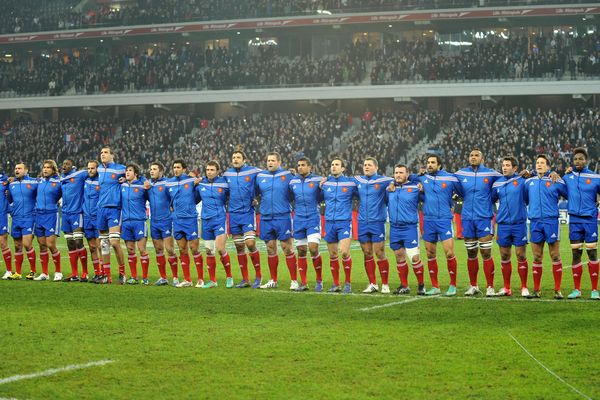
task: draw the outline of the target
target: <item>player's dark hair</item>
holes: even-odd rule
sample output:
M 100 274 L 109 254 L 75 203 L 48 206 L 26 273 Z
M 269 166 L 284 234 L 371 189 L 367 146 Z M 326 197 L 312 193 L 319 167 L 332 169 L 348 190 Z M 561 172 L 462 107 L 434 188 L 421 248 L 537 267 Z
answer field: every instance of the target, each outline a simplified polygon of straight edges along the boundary
M 139 165 L 135 163 L 129 163 L 126 165 L 126 169 L 132 168 L 137 177 L 139 177 L 141 174 L 141 169 Z
M 159 161 L 155 161 L 151 163 L 150 166 L 157 166 L 160 172 L 164 172 L 165 168 L 163 164 Z
M 544 154 L 538 154 L 536 157 L 536 163 L 538 159 L 543 158 L 546 162 L 546 163 L 549 168 L 552 164 L 550 159 L 548 155 Z
M 178 158 L 180 159 L 175 159 L 172 164 L 172 167 L 176 165 L 174 164 L 179 164 L 181 165 L 184 170 L 185 168 L 186 170 L 187 166 L 186 162 L 182 159 Z
M 404 164 L 398 163 L 400 164 L 396 164 L 394 167 L 394 169 L 399 168 L 404 168 L 408 171 L 409 170 L 407 166 Z
M 426 155 L 426 161 L 431 158 L 435 158 L 437 162 L 441 169 L 443 165 L 442 159 L 439 155 L 431 153 Z
M 208 166 L 212 166 L 216 167 L 216 170 L 219 171 L 220 171 L 220 165 L 218 161 L 214 160 L 209 160 L 206 164 L 207 168 Z
M 333 158 L 332 156 L 331 162 L 336 161 L 334 160 L 339 160 L 341 162 L 341 166 L 344 168 L 346 167 L 346 163 L 344 159 L 343 158 L 338 156 L 334 156 Z
M 510 162 L 513 168 L 518 166 L 518 162 L 516 158 L 513 156 L 507 156 L 503 157 L 502 161 L 506 161 Z
M 247 160 L 247 157 L 244 151 L 240 150 L 235 150 L 232 154 L 232 156 L 236 154 L 240 154 L 242 156 L 243 160 Z
M 107 149 L 111 155 L 114 155 L 113 149 L 110 146 L 106 145 L 108 146 L 103 146 L 101 149 L 101 151 L 105 149 Z
M 28 171 L 29 169 L 29 168 L 26 162 L 22 161 L 20 161 L 15 164 L 15 168 L 18 165 L 22 164 L 24 167 L 24 169 Z
M 573 150 L 573 153 L 574 157 L 576 154 L 582 154 L 587 161 L 588 157 L 588 153 L 586 149 L 582 147 L 578 147 Z
M 377 169 L 379 165 L 378 166 L 378 161 L 373 157 L 367 157 L 363 160 L 365 161 L 369 161 L 373 162 L 373 163 Z
M 280 153 L 273 151 L 274 152 L 269 152 L 267 155 L 267 159 L 270 156 L 275 156 L 277 160 L 278 161 L 280 162 L 281 161 L 281 157 Z
M 299 159 L 298 157 L 297 163 L 301 162 L 305 162 L 308 166 L 312 166 L 311 160 L 307 157 L 300 157 Z

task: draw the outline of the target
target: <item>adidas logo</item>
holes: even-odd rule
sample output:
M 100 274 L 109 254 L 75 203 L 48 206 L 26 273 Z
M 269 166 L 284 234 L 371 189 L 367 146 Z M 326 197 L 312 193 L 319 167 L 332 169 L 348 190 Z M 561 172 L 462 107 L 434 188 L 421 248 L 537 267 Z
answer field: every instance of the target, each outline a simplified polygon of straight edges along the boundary
M 172 233 L 168 230 L 164 232 L 167 234 L 169 234 Z
M 527 237 L 525 236 L 520 240 L 524 241 L 527 240 Z
M 555 238 L 556 236 L 556 235 L 554 232 L 551 236 L 551 238 Z
M 226 180 L 228 181 L 226 182 L 231 183 L 231 180 L 229 179 Z
M 118 223 L 118 219 L 116 219 L 112 222 L 117 223 Z
M 288 228 L 288 230 L 286 230 L 285 234 L 291 234 L 291 232 Z
M 414 240 L 410 243 L 415 244 L 418 242 L 415 240 Z
M 423 182 L 425 183 L 429 183 L 428 179 L 427 179 Z
M 486 227 L 484 231 L 489 232 L 490 231 L 489 227 Z
M 454 271 L 449 271 L 449 272 L 450 275 L 454 275 L 455 274 Z
M 29 228 L 28 227 L 27 231 L 31 231 L 33 229 Z
M 250 228 L 254 226 L 252 224 L 248 224 L 248 228 L 249 226 Z
M 296 189 L 298 187 L 295 185 L 293 185 L 293 189 Z
M 319 231 L 320 229 L 318 226 L 313 228 L 315 231 Z
M 262 183 L 266 183 L 266 180 L 264 179 L 260 182 Z
M 143 235 L 144 232 L 143 231 L 139 231 L 138 233 L 139 235 Z
M 349 231 L 346 231 L 342 234 L 346 235 L 349 235 Z
M 202 191 L 206 191 L 206 188 L 203 187 L 201 190 Z
M 591 275 L 594 276 L 598 276 L 598 273 L 595 272 Z
M 594 233 L 593 232 L 592 237 L 597 237 L 597 235 L 598 234 Z
M 197 236 L 197 232 L 194 232 L 190 235 L 194 236 Z
M 447 235 L 451 235 L 451 231 L 447 231 L 446 234 Z
M 360 189 L 362 186 L 360 183 L 357 187 Z
M 467 182 L 467 180 L 465 177 L 462 182 Z
M 3 231 L 7 230 L 7 227 L 5 226 L 3 227 L 2 228 Z
M 125 192 L 125 188 L 122 188 L 122 192 Z
M 173 188 L 171 188 L 170 187 L 169 192 L 172 192 L 173 190 Z
M 79 225 L 78 222 L 74 222 L 73 225 L 74 226 L 78 226 Z
M 534 186 L 534 183 L 532 182 L 531 181 L 530 186 Z
M 224 231 L 224 228 L 222 227 L 218 229 L 220 230 L 218 231 Z
M 574 176 L 572 175 L 571 174 L 570 179 L 574 179 Z
M 331 188 L 329 188 L 328 187 L 327 192 L 331 192 Z
M 384 236 L 383 232 L 382 234 L 379 235 L 380 238 L 383 238 Z
M 48 231 L 53 232 L 54 232 L 54 229 L 52 228 Z

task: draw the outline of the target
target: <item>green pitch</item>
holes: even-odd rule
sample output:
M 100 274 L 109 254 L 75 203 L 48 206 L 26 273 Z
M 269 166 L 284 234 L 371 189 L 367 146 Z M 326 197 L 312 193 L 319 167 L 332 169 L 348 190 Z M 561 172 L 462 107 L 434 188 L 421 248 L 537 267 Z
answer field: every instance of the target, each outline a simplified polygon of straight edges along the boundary
M 0 398 L 32 399 L 231 398 L 428 398 L 559 399 L 600 398 L 600 365 L 598 361 L 600 302 L 590 302 L 587 266 L 583 281 L 584 299 L 575 301 L 552 301 L 552 274 L 548 257 L 544 262 L 543 300 L 522 300 L 517 293 L 511 298 L 493 299 L 461 297 L 468 283 L 464 243 L 457 241 L 459 297 L 451 299 L 358 294 L 367 284 L 360 250 L 354 249 L 353 296 L 290 292 L 284 258 L 280 257 L 280 286 L 278 290 L 225 289 L 223 269 L 218 265 L 219 287 L 211 290 L 70 283 L 0 281 L 0 293 L 3 303 L 0 324 L 2 351 L 0 358 Z M 568 294 L 572 287 L 567 231 L 563 229 L 564 294 Z M 449 282 L 444 260 L 439 261 L 442 290 Z M 324 252 L 325 287 L 331 284 L 327 257 Z M 391 287 L 398 285 L 395 263 L 391 262 Z M 496 247 L 496 290 L 502 286 Z M 513 288 L 519 289 L 518 276 L 513 262 Z M 232 258 L 237 283 L 239 276 L 236 257 Z M 159 277 L 153 261 L 151 281 Z M 309 281 L 314 287 L 314 272 L 310 264 Z M 63 257 L 63 270 L 69 271 L 68 258 Z M 269 274 L 263 252 L 263 275 Z M 413 291 L 417 287 L 411 270 L 410 281 Z M 480 287 L 485 286 L 481 270 Z

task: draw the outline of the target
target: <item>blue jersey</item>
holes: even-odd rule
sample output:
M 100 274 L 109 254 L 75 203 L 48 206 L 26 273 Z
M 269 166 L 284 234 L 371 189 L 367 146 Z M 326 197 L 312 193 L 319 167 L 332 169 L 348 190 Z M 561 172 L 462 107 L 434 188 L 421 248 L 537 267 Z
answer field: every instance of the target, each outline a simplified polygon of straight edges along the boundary
M 478 168 L 469 167 L 461 169 L 453 174 L 458 178 L 460 194 L 464 201 L 461 214 L 462 218 L 466 220 L 488 219 L 493 217 L 493 203 L 491 200 L 491 195 L 493 183 L 503 176 L 496 171 L 480 165 Z
M 119 180 L 124 177 L 126 168 L 124 165 L 118 164 L 113 162 L 106 165 L 101 163 L 98 167 L 98 181 L 100 185 L 100 192 L 99 196 L 98 207 L 102 207 L 121 208 L 121 184 Z
M 578 220 L 589 221 L 590 219 L 596 222 L 598 215 L 598 210 L 596 204 L 598 194 L 600 194 L 600 175 L 593 172 L 586 167 L 580 171 L 574 170 L 570 173 L 565 175 L 564 179 L 567 189 L 569 198 L 568 203 L 568 211 L 571 222 L 578 222 Z
M 226 179 L 229 186 L 229 198 L 228 211 L 231 213 L 245 213 L 254 212 L 254 208 L 252 204 L 255 197 L 255 181 L 257 174 L 262 171 L 258 168 L 252 166 L 244 165 L 240 169 L 232 168 L 227 169 L 222 176 Z
M 224 177 L 217 177 L 211 181 L 205 176 L 196 187 L 196 201 L 202 203 L 201 218 L 205 220 L 210 219 L 218 219 L 227 217 L 225 207 L 229 191 L 229 187 L 227 181 Z
M 354 178 L 357 185 L 357 194 L 360 200 L 358 211 L 358 221 L 365 223 L 376 222 L 384 222 L 387 216 L 386 195 L 386 188 L 393 179 L 385 176 L 375 174 L 371 176 L 355 176 Z
M 532 177 L 526 180 L 525 199 L 528 205 L 528 215 L 529 219 L 557 219 L 559 216 L 558 201 L 560 196 L 567 198 L 567 189 L 563 180 L 559 178 L 557 182 L 552 182 L 547 174 L 541 178 L 538 176 Z
M 58 175 L 57 175 L 46 178 L 38 178 L 38 186 L 36 198 L 36 212 L 40 213 L 51 212 L 56 212 L 58 208 L 57 204 L 62 194 L 61 190 L 60 179 Z
M 89 177 L 85 180 L 84 185 L 84 189 L 82 209 L 85 219 L 91 219 L 95 220 L 97 215 L 100 187 L 97 176 L 93 177 L 94 178 Z
M 172 212 L 173 219 L 198 218 L 196 207 L 194 184 L 195 178 L 183 173 L 180 177 L 172 177 L 167 180 L 167 184 L 170 200 L 170 205 Z
M 357 189 L 355 180 L 353 178 L 342 175 L 337 176 L 339 177 L 329 176 L 322 186 L 323 194 L 326 206 L 325 213 L 325 221 L 348 221 L 352 219 L 352 205 L 353 197 L 356 196 Z
M 439 170 L 438 172 L 432 175 L 426 174 L 418 177 L 418 179 L 423 186 L 424 194 L 424 201 L 423 208 L 424 220 L 431 221 L 449 220 L 453 218 L 452 207 L 452 198 L 453 194 L 460 194 L 460 188 L 457 177 L 443 170 Z
M 0 215 L 4 215 L 9 212 L 8 189 L 8 177 L 4 174 L 0 172 L 0 191 L 1 189 L 0 198 Z
M 525 179 L 518 174 L 508 177 L 502 177 L 494 182 L 492 193 L 492 202 L 500 201 L 499 202 L 496 220 L 498 224 L 518 224 L 526 222 L 527 218 L 525 198 Z
M 68 174 L 62 174 L 60 179 L 61 183 L 62 199 L 62 213 L 77 214 L 82 213 L 84 187 L 85 181 L 88 176 L 87 170 L 77 170 L 75 168 Z
M 170 198 L 167 185 L 168 180 L 164 177 L 158 180 L 150 180 L 151 188 L 147 190 L 147 194 L 150 205 L 150 210 L 151 222 L 171 221 Z
M 131 182 L 125 182 L 121 184 L 122 221 L 141 221 L 146 220 L 146 208 L 147 194 L 144 188 L 144 178 L 139 178 Z
M 256 177 L 256 193 L 261 195 L 260 204 L 260 210 L 261 220 L 269 220 L 284 217 L 289 217 L 291 211 L 289 183 L 293 175 L 290 171 L 279 168 L 274 172 L 266 171 L 261 171 Z
M 400 225 L 413 225 L 418 223 L 418 206 L 420 199 L 420 192 L 418 186 L 413 182 L 407 182 L 404 184 L 395 184 L 395 192 L 386 192 L 388 200 L 388 210 L 389 220 L 391 224 Z
M 323 198 L 322 192 L 319 186 L 322 177 L 312 174 L 308 174 L 305 178 L 300 175 L 297 175 L 290 180 L 289 185 L 292 197 L 294 200 L 294 218 L 308 219 L 320 215 L 319 208 L 319 204 Z
M 38 181 L 32 178 L 28 175 L 25 175 L 21 180 L 15 179 L 9 186 L 8 198 L 11 205 L 11 214 L 13 218 L 33 218 L 35 214 L 36 197 L 38 185 Z

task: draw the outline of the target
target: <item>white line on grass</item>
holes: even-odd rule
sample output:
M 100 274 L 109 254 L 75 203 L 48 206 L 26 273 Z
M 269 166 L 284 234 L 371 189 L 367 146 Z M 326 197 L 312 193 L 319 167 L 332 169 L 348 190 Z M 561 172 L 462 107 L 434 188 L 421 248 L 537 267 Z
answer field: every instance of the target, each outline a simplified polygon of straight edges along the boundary
M 528 356 L 529 356 L 539 365 L 551 375 L 559 381 L 568 387 L 573 391 L 578 394 L 582 397 L 588 400 L 592 400 L 592 398 L 583 393 L 573 386 L 566 381 L 561 377 L 551 370 L 534 356 L 530 351 L 521 344 L 519 340 L 509 332 L 507 333 Z
M 94 361 L 83 364 L 76 364 L 68 365 L 64 367 L 50 369 L 34 373 L 22 375 L 16 375 L 6 378 L 0 379 L 0 385 L 22 380 L 30 379 L 39 377 L 55 375 L 55 374 L 63 372 L 67 372 L 91 367 L 96 366 L 102 366 L 114 362 L 114 360 L 105 359 L 107 360 Z
M 413 297 L 400 301 L 375 306 L 360 308 L 359 310 L 364 312 L 365 311 L 370 311 L 382 308 L 385 308 L 394 306 L 413 302 L 417 301 L 432 298 L 430 297 L 426 297 L 420 296 L 418 297 Z

